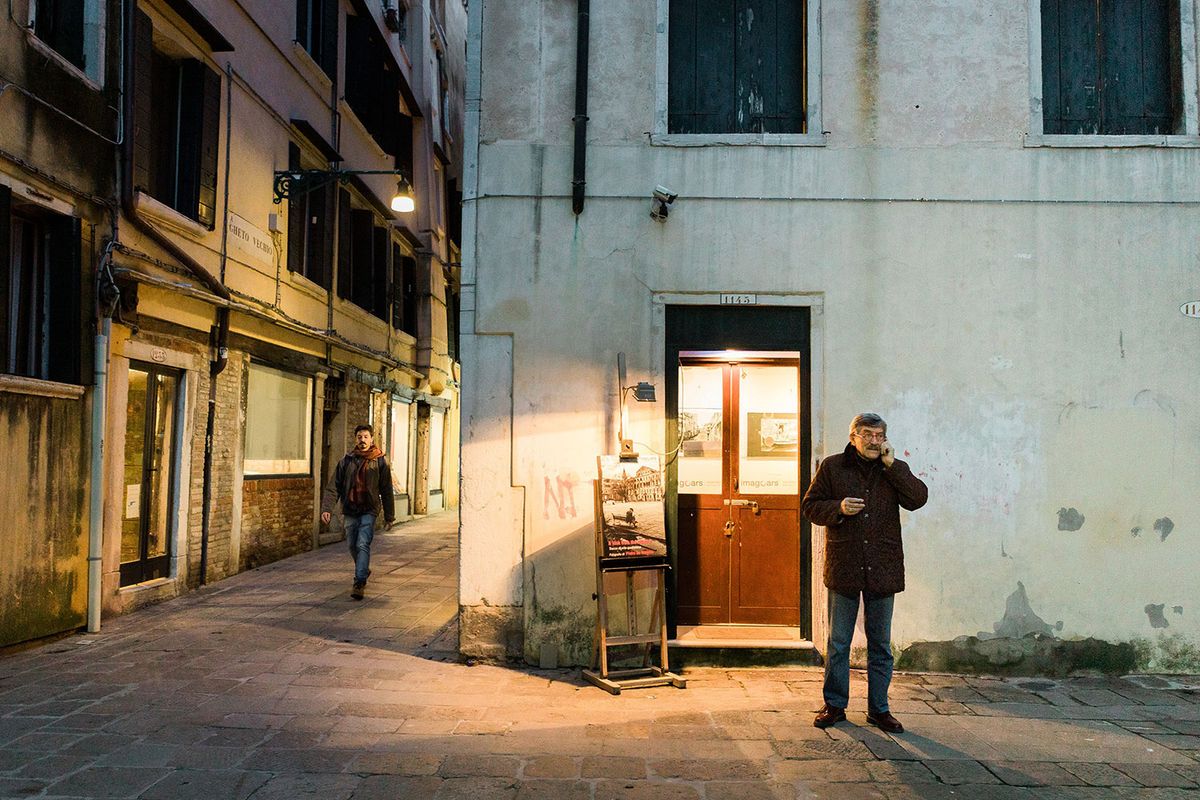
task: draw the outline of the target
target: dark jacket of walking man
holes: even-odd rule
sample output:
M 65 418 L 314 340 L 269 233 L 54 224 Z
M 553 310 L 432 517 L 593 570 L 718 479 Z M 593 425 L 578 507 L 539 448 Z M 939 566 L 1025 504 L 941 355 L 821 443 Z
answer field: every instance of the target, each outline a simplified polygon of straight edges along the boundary
M 323 491 L 321 520 L 328 525 L 334 505 L 340 500 L 342 504 L 344 527 L 350 552 L 355 561 L 355 572 L 351 598 L 361 601 L 370 571 L 370 551 L 376 521 L 382 512 L 386 526 L 391 526 L 395 518 L 392 482 L 389 465 L 383 453 L 373 442 L 373 431 L 370 425 L 360 425 L 355 428 L 356 446 L 338 462 L 332 480 Z
M 902 733 L 903 725 L 889 712 L 888 693 L 892 672 L 891 629 L 894 595 L 904 589 L 904 568 L 899 508 L 916 511 L 928 501 L 928 487 L 912 473 L 906 463 L 894 457 L 894 449 L 886 435 L 886 423 L 878 414 L 866 413 L 856 416 L 850 426 L 850 442 L 842 453 L 830 456 L 821 463 L 801 503 L 802 512 L 809 521 L 826 529 L 824 584 L 831 590 L 830 623 L 823 694 L 825 703 L 813 723 L 823 729 L 844 720 L 849 694 L 849 654 L 861 595 L 864 605 L 864 624 L 868 645 L 868 722 L 889 733 Z

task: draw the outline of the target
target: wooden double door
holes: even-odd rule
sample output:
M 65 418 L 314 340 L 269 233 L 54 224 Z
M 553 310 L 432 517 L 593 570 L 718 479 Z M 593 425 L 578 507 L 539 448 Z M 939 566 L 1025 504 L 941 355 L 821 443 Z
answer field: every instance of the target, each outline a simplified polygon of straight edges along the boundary
M 680 358 L 676 409 L 680 442 L 676 473 L 678 544 L 676 567 L 676 622 L 682 624 L 801 625 L 803 557 L 799 500 L 801 490 L 802 416 L 801 365 L 799 359 L 769 354 L 743 353 Z

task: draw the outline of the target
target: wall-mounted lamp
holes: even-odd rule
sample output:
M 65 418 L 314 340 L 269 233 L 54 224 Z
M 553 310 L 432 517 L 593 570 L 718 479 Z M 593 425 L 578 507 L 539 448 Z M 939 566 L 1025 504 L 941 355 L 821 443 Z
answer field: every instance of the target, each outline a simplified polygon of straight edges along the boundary
M 633 443 L 631 439 L 626 438 L 624 430 L 627 420 L 625 401 L 627 393 L 632 392 L 635 400 L 639 402 L 656 402 L 655 386 L 649 382 L 641 381 L 634 385 L 629 386 L 625 384 L 626 378 L 625 353 L 619 352 L 618 358 L 619 411 L 620 415 L 619 428 L 620 458 L 637 458 L 638 454 L 633 450 Z
M 649 215 L 658 222 L 665 222 L 668 216 L 673 203 L 677 198 L 678 194 L 661 185 L 657 185 L 652 193 L 652 207 Z
M 392 175 L 399 176 L 396 193 L 391 199 L 389 208 L 398 213 L 408 213 L 416 208 L 411 186 L 397 170 L 288 170 L 274 172 L 274 203 L 279 204 L 285 199 L 301 196 L 335 182 L 344 185 L 352 176 L 369 175 Z

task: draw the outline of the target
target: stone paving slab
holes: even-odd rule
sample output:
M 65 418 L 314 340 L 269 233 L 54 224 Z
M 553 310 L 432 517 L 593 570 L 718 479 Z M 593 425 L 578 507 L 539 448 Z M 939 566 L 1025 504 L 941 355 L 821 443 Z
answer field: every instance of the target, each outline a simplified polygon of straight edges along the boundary
M 444 513 L 378 535 L 366 601 L 348 599 L 351 562 L 339 544 L 253 570 L 162 605 L 104 622 L 104 631 L 0 656 L 0 797 L 277 800 L 298 799 L 637 800 L 794 800 L 801 798 L 916 800 L 1176 800 L 1200 797 L 1200 697 L 1200 678 L 1173 676 L 1049 679 L 896 674 L 891 705 L 908 730 L 892 737 L 866 724 L 863 674 L 854 671 L 848 722 L 823 731 L 812 727 L 813 712 L 820 706 L 820 669 L 688 669 L 689 689 L 655 688 L 611 696 L 584 683 L 577 671 L 461 663 L 455 651 L 457 520 Z

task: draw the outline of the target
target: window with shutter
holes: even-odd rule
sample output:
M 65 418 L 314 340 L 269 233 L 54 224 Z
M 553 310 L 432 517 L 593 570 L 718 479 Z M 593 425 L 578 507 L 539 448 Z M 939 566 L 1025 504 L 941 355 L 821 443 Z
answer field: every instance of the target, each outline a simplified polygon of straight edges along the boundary
M 294 189 L 288 199 L 288 269 L 327 289 L 331 288 L 332 264 L 332 241 L 329 232 L 332 227 L 329 215 L 333 186 L 324 186 L 313 189 Z M 289 170 L 298 170 L 306 168 L 302 160 L 300 148 L 296 143 L 289 143 Z M 321 168 L 315 165 L 311 168 Z
M 1043 132 L 1047 134 L 1163 135 L 1183 133 L 1183 89 L 1179 0 L 1041 0 L 1042 89 Z
M 84 49 L 84 3 L 79 0 L 37 0 L 33 7 L 33 19 L 32 28 L 36 36 L 81 70 L 86 69 L 87 65 Z
M 152 23 L 147 15 L 138 11 L 135 27 L 133 107 L 134 129 L 134 189 L 144 192 L 211 230 L 215 227 L 220 127 L 221 75 L 199 60 L 173 57 L 154 48 Z
M 296 0 L 296 42 L 300 44 L 331 80 L 337 81 L 337 53 L 339 8 L 337 0 Z
M 47 212 L 39 207 L 14 205 L 9 187 L 0 186 L 0 373 L 77 384 L 81 381 L 81 306 L 80 221 L 74 218 Z
M 806 132 L 806 4 L 804 0 L 669 0 L 667 126 L 670 133 L 702 134 L 763 133 L 781 134 Z

